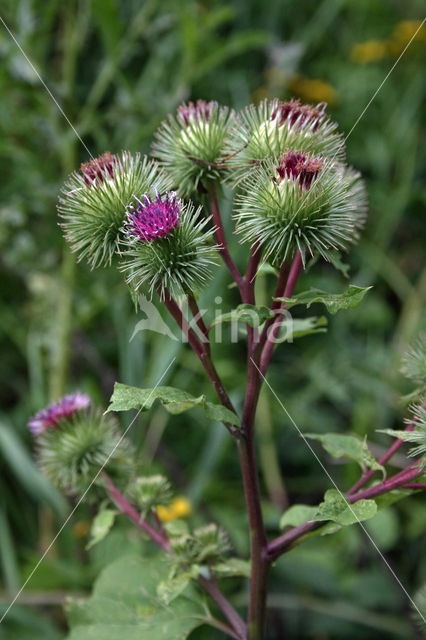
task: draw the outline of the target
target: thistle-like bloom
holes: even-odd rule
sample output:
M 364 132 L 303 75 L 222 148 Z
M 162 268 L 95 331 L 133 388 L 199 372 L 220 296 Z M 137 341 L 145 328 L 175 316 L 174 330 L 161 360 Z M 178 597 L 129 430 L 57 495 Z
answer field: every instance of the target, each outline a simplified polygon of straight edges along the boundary
M 195 105 L 192 101 L 185 105 L 185 103 L 178 107 L 178 118 L 184 122 L 185 126 L 189 126 L 193 123 L 202 121 L 209 122 L 211 112 L 213 107 L 217 107 L 217 103 L 213 101 L 208 102 L 198 99 Z
M 152 510 L 157 508 L 162 505 L 170 503 L 172 495 L 171 486 L 167 478 L 159 474 L 148 476 L 141 476 L 134 479 L 127 489 L 126 494 L 129 498 L 132 504 L 136 506 L 144 517 Z
M 136 206 L 130 205 L 128 212 L 128 223 L 129 233 L 145 241 L 150 241 L 160 237 L 164 237 L 177 227 L 179 220 L 179 205 L 175 194 L 170 197 L 167 193 L 163 202 L 159 193 L 156 198 L 153 202 L 148 195 L 145 195 L 142 202 L 135 196 Z
M 276 99 L 271 101 L 264 100 L 258 107 L 251 105 L 241 113 L 241 120 L 232 128 L 225 147 L 225 154 L 229 156 L 228 165 L 230 169 L 229 178 L 234 185 L 246 179 L 253 170 L 253 164 L 259 165 L 268 160 L 277 162 L 280 155 L 289 149 L 298 149 L 301 153 L 306 152 L 334 159 L 342 160 L 344 156 L 344 140 L 337 130 L 337 124 L 331 121 L 325 113 L 325 102 L 315 106 L 301 104 L 299 100 L 283 102 Z
M 46 408 L 40 411 L 29 419 L 28 426 L 34 436 L 37 436 L 45 430 L 53 427 L 57 427 L 59 422 L 64 419 L 69 418 L 77 412 L 89 407 L 91 403 L 90 396 L 79 392 L 75 392 L 64 397 L 57 402 L 53 403 Z
M 280 157 L 278 166 L 271 162 L 252 170 L 252 174 L 245 183 L 245 191 L 236 198 L 236 210 L 237 230 L 243 241 L 253 243 L 259 241 L 263 247 L 265 257 L 278 264 L 300 250 L 303 261 L 307 253 L 322 256 L 328 260 L 333 252 L 343 250 L 358 239 L 358 232 L 365 219 L 366 209 L 366 197 L 363 184 L 358 173 L 340 163 L 336 163 L 324 157 L 316 157 L 304 152 L 287 151 Z
M 71 248 L 78 256 L 79 260 L 86 259 L 92 267 L 109 265 L 118 249 L 126 216 L 126 209 L 135 194 L 139 196 L 145 193 L 154 195 L 156 191 L 166 191 L 171 185 L 170 179 L 159 169 L 157 164 L 138 154 L 133 155 L 126 151 L 114 156 L 108 152 L 98 158 L 82 165 L 80 171 L 72 173 L 63 189 L 58 208 L 66 240 L 70 243 Z
M 70 494 L 79 494 L 88 489 L 97 478 L 101 481 L 99 470 L 103 467 L 115 482 L 124 489 L 134 471 L 133 449 L 128 440 L 122 436 L 116 418 L 110 414 L 104 415 L 100 409 L 92 409 L 76 412 L 60 420 L 55 429 L 45 429 L 37 438 L 37 456 L 39 465 L 55 486 Z
M 81 164 L 80 169 L 86 183 L 89 187 L 98 186 L 108 178 L 112 179 L 114 174 L 114 170 L 117 169 L 117 157 L 109 152 L 105 152 L 103 155 L 86 163 Z
M 294 153 L 291 151 L 287 151 L 280 159 L 280 164 L 277 168 L 277 172 L 282 182 L 283 178 L 292 178 L 295 182 L 297 179 L 301 188 L 309 189 L 312 183 L 318 176 L 323 166 L 323 161 L 317 158 L 309 158 L 306 154 Z
M 135 204 L 129 207 L 127 214 L 125 248 L 121 269 L 125 272 L 127 281 L 133 290 L 136 291 L 145 286 L 152 297 L 156 290 L 164 300 L 167 288 L 174 297 L 203 287 L 211 276 L 211 269 L 215 263 L 216 249 L 212 244 L 213 229 L 205 229 L 209 219 L 200 219 L 201 208 L 195 211 L 192 203 L 184 203 L 173 194 L 166 193 L 163 199 L 158 194 L 155 200 L 145 196 L 140 200 L 135 198 Z
M 225 140 L 233 117 L 233 112 L 229 112 L 228 108 L 219 106 L 215 101 L 207 102 L 199 99 L 195 104 L 191 102 L 182 105 L 178 108 L 176 116 L 169 116 L 168 120 L 163 122 L 156 135 L 157 140 L 153 145 L 153 155 L 157 157 L 162 165 L 173 180 L 174 186 L 183 197 L 198 189 L 205 190 L 208 186 L 209 182 L 223 177 L 226 168 L 222 158 Z

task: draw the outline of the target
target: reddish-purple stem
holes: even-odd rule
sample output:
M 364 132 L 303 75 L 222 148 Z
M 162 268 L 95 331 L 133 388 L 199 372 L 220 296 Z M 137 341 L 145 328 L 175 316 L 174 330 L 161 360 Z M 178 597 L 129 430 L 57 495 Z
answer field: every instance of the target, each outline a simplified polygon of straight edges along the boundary
M 426 483 L 423 483 L 420 482 L 416 483 L 409 483 L 402 485 L 402 488 L 407 489 L 421 490 L 425 490 L 426 488 Z
M 206 593 L 208 593 L 220 608 L 238 635 L 242 640 L 246 638 L 247 628 L 246 624 L 219 589 L 215 580 L 214 579 L 208 580 L 200 575 L 198 582 L 202 586 Z
M 349 496 L 355 493 L 369 481 L 374 475 L 378 471 L 375 469 L 371 469 L 364 472 L 360 478 L 350 490 L 348 493 Z M 404 442 L 401 438 L 394 441 L 394 442 L 378 461 L 382 465 L 389 461 L 389 460 Z M 412 423 L 406 426 L 406 431 L 410 431 L 414 429 L 414 424 Z
M 166 552 L 170 552 L 170 546 L 166 536 L 161 532 L 157 530 L 144 519 L 124 497 L 105 472 L 103 476 L 107 489 L 109 495 L 120 511 L 125 515 L 139 528 L 143 531 L 160 547 Z
M 244 286 L 242 299 L 245 304 L 255 305 L 255 284 L 257 271 L 262 254 L 262 252 L 260 244 L 256 242 L 253 246 L 251 252 L 244 281 Z M 250 354 L 252 349 L 252 345 L 258 341 L 258 329 L 247 324 L 247 335 L 248 353 Z
M 213 363 L 209 353 L 203 348 L 194 331 L 190 326 L 181 309 L 178 304 L 174 301 L 167 289 L 164 302 L 167 308 L 188 340 L 190 345 L 198 357 L 222 405 L 234 413 L 236 412 L 219 376 Z M 227 423 L 224 424 L 232 434 L 236 436 L 236 430 L 234 426 Z
M 365 490 L 352 494 L 353 488 L 345 495 L 351 505 L 361 499 L 369 499 L 397 488 L 407 488 L 406 485 L 411 485 L 410 481 L 422 474 L 423 470 L 414 463 L 410 467 L 395 475 L 391 478 Z M 293 544 L 303 535 L 321 526 L 324 522 L 307 522 L 290 530 L 273 540 L 268 545 L 268 559 L 270 563 L 291 548 Z
M 411 467 L 378 484 L 358 492 L 349 494 L 347 499 L 352 503 L 362 499 L 368 499 L 387 492 L 399 487 L 421 475 L 423 471 L 420 467 L 417 466 Z
M 283 314 L 277 314 L 272 324 L 268 330 L 260 361 L 260 370 L 264 376 L 270 363 L 273 353 L 278 335 L 282 324 L 283 318 Z M 289 298 L 292 294 L 303 266 L 302 256 L 300 252 L 298 252 L 293 262 L 285 287 L 283 297 Z M 279 310 L 284 309 L 286 303 L 282 302 L 278 308 Z
M 111 499 L 123 515 L 150 537 L 150 539 L 168 554 L 171 552 L 169 540 L 163 530 L 157 530 L 146 521 L 126 499 L 114 484 L 109 476 L 103 472 L 103 478 L 105 482 L 108 493 Z M 245 624 L 239 615 L 219 589 L 215 581 L 204 578 L 200 576 L 198 582 L 203 589 L 215 602 L 224 614 L 231 625 L 235 633 L 228 633 L 233 630 L 228 630 L 223 625 L 223 630 L 239 640 L 244 640 L 245 636 L 246 628 Z
M 219 251 L 225 263 L 239 288 L 239 289 L 243 297 L 244 280 L 233 260 L 228 249 L 225 234 L 221 217 L 217 195 L 216 186 L 211 186 L 209 201 L 217 241 L 219 246 Z
M 208 334 L 208 329 L 205 324 L 197 302 L 193 294 L 188 294 L 187 298 L 189 307 L 196 324 L 200 332 L 201 336 L 201 340 L 200 340 L 202 348 L 209 354 L 211 350 L 210 346 L 210 342 Z

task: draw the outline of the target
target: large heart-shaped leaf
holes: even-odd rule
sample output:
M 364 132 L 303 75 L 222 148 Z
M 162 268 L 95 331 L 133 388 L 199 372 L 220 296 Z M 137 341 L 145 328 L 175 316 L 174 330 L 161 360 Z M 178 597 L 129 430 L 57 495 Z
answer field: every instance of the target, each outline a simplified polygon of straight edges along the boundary
M 201 597 L 189 590 L 176 598 L 168 606 L 157 594 L 157 585 L 167 577 L 169 566 L 156 556 L 145 558 L 133 555 L 122 557 L 104 570 L 96 582 L 92 596 L 85 600 L 70 600 L 66 607 L 71 630 L 67 640 L 140 640 L 144 638 L 151 640 L 184 640 L 196 627 L 208 622 L 210 614 Z
M 135 387 L 126 385 L 116 382 L 110 404 L 107 411 L 125 411 L 134 408 L 142 408 L 143 411 L 148 411 L 152 406 L 156 400 L 160 401 L 168 412 L 172 414 L 179 414 L 188 410 L 194 407 L 198 407 L 202 408 L 207 416 L 213 420 L 225 422 L 236 426 L 240 426 L 240 421 L 237 415 L 223 406 L 215 404 L 207 400 L 205 395 L 195 397 L 185 391 L 173 387 L 161 386 L 151 389 L 142 389 Z

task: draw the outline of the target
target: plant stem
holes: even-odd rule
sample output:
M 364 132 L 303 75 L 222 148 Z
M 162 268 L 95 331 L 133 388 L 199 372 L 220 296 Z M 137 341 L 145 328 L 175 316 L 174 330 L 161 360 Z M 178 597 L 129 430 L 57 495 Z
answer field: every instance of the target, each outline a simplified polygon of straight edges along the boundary
M 220 608 L 236 632 L 238 638 L 245 639 L 247 631 L 246 624 L 219 589 L 215 580 L 208 580 L 200 575 L 198 582 Z
M 266 602 L 266 584 L 268 565 L 266 557 L 267 543 L 261 508 L 256 462 L 252 437 L 245 436 L 238 441 L 238 448 L 246 502 L 249 520 L 250 532 L 251 562 L 250 591 L 248 622 L 249 640 L 261 640 L 263 636 Z
M 281 326 L 283 318 L 282 314 L 278 314 L 274 320 L 266 338 L 260 361 L 260 368 L 263 375 L 265 374 L 271 361 L 276 342 Z M 291 267 L 284 291 L 283 297 L 291 297 L 303 266 L 302 255 L 298 251 Z M 286 303 L 282 302 L 278 309 L 284 309 Z
M 103 478 L 105 482 L 108 493 L 111 499 L 123 515 L 150 537 L 153 542 L 167 553 L 171 552 L 170 544 L 164 530 L 157 530 L 148 523 L 125 498 L 106 473 L 103 473 Z M 232 636 L 242 640 L 245 640 L 246 627 L 244 622 L 239 615 L 219 589 L 215 581 L 206 579 L 200 576 L 198 582 L 205 592 L 212 598 L 228 620 L 232 626 L 236 633 Z
M 423 483 L 419 482 L 417 483 L 407 483 L 403 485 L 402 484 L 402 488 L 406 489 L 421 490 L 425 490 L 426 488 L 426 483 Z
M 278 277 L 276 287 L 273 298 L 273 300 L 270 307 L 271 311 L 275 311 L 276 309 L 280 308 L 281 304 L 280 302 L 276 301 L 276 298 L 284 296 L 285 287 L 288 279 L 289 273 L 288 263 L 284 261 L 281 266 Z M 275 315 L 274 317 L 267 319 L 265 323 L 260 337 L 258 347 L 260 351 L 263 347 L 267 338 L 269 330 L 274 321 L 276 317 Z
M 157 530 L 148 523 L 125 498 L 114 484 L 110 478 L 106 473 L 103 473 L 103 477 L 105 481 L 108 493 L 110 497 L 119 510 L 131 520 L 134 524 L 148 535 L 151 539 L 156 544 L 166 552 L 170 552 L 170 546 L 167 537 L 161 532 Z
M 361 477 L 349 491 L 347 495 L 351 495 L 356 492 L 369 481 L 378 470 L 374 469 L 369 470 L 364 472 Z M 397 439 L 389 448 L 378 461 L 380 465 L 383 465 L 390 460 L 390 459 L 403 443 L 404 441 L 401 439 Z M 406 431 L 410 431 L 414 429 L 414 423 L 410 423 L 405 429 Z
M 255 412 L 261 383 L 261 379 L 256 368 L 253 364 L 251 355 L 249 353 L 248 364 L 248 378 L 246 394 L 243 411 L 241 430 L 231 430 L 233 425 L 225 425 L 234 436 L 238 435 L 238 446 L 245 496 L 249 519 L 252 570 L 250 582 L 249 635 L 250 640 L 259 640 L 263 637 L 266 597 L 266 581 L 268 565 L 266 559 L 267 542 L 261 509 L 260 494 L 254 448 L 254 436 L 253 432 Z M 172 315 L 187 337 L 190 344 L 199 358 L 216 392 L 221 403 L 230 410 L 235 411 L 227 393 L 210 357 L 206 354 L 193 331 L 184 317 L 181 309 L 166 290 L 165 304 Z
M 369 499 L 400 487 L 414 479 L 423 473 L 423 471 L 420 467 L 416 466 L 405 470 L 393 476 L 388 480 L 348 496 L 348 500 L 352 503 L 362 499 Z
M 219 246 L 219 251 L 223 259 L 238 287 L 242 296 L 243 296 L 244 284 L 244 280 L 234 262 L 230 254 L 228 249 L 219 206 L 216 187 L 212 185 L 209 191 L 209 204 L 215 229 L 216 238 Z
M 349 503 L 353 504 L 362 499 L 369 499 L 397 488 L 404 488 L 408 485 L 411 485 L 410 481 L 414 479 L 423 473 L 423 469 L 417 466 L 415 461 L 410 467 L 395 475 L 393 477 L 363 491 L 353 493 L 353 487 L 347 492 L 346 497 Z M 323 522 L 306 522 L 301 525 L 290 530 L 273 540 L 268 545 L 268 549 L 267 553 L 269 562 L 271 562 L 290 549 L 297 540 L 306 533 L 322 526 Z M 419 488 L 424 488 L 420 485 Z
M 193 294 L 187 294 L 188 304 L 196 324 L 201 334 L 200 344 L 209 355 L 211 350 L 209 337 L 208 334 L 208 329 L 205 324 L 197 302 Z
M 255 297 L 255 283 L 257 271 L 262 253 L 260 244 L 256 242 L 253 246 L 251 252 L 244 281 L 244 286 L 242 298 L 243 302 L 247 304 L 254 305 L 256 304 Z M 247 322 L 247 334 L 248 352 L 251 353 L 253 344 L 258 342 L 258 329 L 250 326 Z
M 205 350 L 196 335 L 194 331 L 190 326 L 181 309 L 171 296 L 166 288 L 166 295 L 164 302 L 167 308 L 188 340 L 189 343 L 199 359 L 212 385 L 221 404 L 236 414 L 235 409 L 227 393 L 212 361 L 210 353 Z M 240 433 L 240 429 L 228 423 L 224 423 L 226 427 L 232 435 L 238 437 Z

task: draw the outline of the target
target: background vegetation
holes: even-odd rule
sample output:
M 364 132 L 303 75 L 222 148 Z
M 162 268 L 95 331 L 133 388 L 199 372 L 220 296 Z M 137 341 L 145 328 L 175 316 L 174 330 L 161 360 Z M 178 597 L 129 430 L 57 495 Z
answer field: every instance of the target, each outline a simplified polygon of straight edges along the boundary
M 93 155 L 123 149 L 148 152 L 153 133 L 167 113 L 187 99 L 214 99 L 238 108 L 264 97 L 298 97 L 314 103 L 324 100 L 348 137 L 348 158 L 366 177 L 370 203 L 369 221 L 361 243 L 348 257 L 353 284 L 375 286 L 358 309 L 331 317 L 328 334 L 308 337 L 278 351 L 268 378 L 292 416 L 305 432 L 350 431 L 366 435 L 377 453 L 388 440 L 374 430 L 399 426 L 405 413 L 399 395 L 407 391 L 398 371 L 400 353 L 425 325 L 426 271 L 424 260 L 426 192 L 419 179 L 425 153 L 421 128 L 426 31 L 423 27 L 358 124 L 357 119 L 419 25 L 424 7 L 420 0 L 321 0 L 247 0 L 194 2 L 190 0 L 98 0 L 62 2 L 58 0 L 2 0 L 1 15 Z M 65 392 L 79 387 L 105 406 L 114 380 L 147 387 L 154 384 L 174 355 L 176 359 L 164 383 L 211 395 L 193 355 L 178 343 L 144 331 L 129 341 L 138 319 L 116 269 L 91 273 L 85 265 L 76 265 L 57 227 L 56 201 L 64 177 L 89 155 L 4 27 L 0 24 L 0 128 L 0 268 L 1 272 L 0 357 L 0 553 L 2 590 L 0 610 L 27 577 L 63 521 L 69 506 L 36 470 L 26 423 L 28 416 Z M 279 561 L 271 577 L 270 638 L 419 638 L 407 599 L 360 528 L 353 527 L 304 545 Z M 145 461 L 166 472 L 192 507 L 194 524 L 213 517 L 226 527 L 239 554 L 247 553 L 246 524 L 236 454 L 223 427 L 202 421 L 197 412 L 172 419 L 160 407 L 137 421 L 131 431 Z M 87 592 L 100 569 L 119 554 L 143 543 L 124 523 L 108 539 L 89 552 L 85 551 L 92 513 L 82 505 L 66 527 L 0 628 L 1 640 L 56 640 L 67 635 L 61 604 L 65 593 Z M 275 532 L 285 502 L 318 501 L 330 483 L 273 397 L 264 388 L 259 408 L 259 449 L 268 528 Z M 411 595 L 426 582 L 425 534 L 426 505 L 417 495 L 384 510 L 366 526 Z M 238 360 L 246 358 L 241 345 L 216 345 L 217 365 L 238 406 L 243 386 Z M 345 277 L 324 264 L 302 278 L 303 289 L 314 285 L 330 291 L 342 291 Z M 326 462 L 339 487 L 356 480 L 357 467 Z M 211 301 L 229 282 L 223 269 L 205 296 Z M 242 606 L 247 599 L 242 583 L 236 580 L 228 586 Z M 222 305 L 228 309 L 236 304 L 236 292 L 230 289 Z M 193 638 L 213 638 L 216 634 L 201 628 Z M 267 275 L 260 280 L 258 296 L 266 295 Z M 239 261 L 246 262 L 245 248 L 239 248 Z

